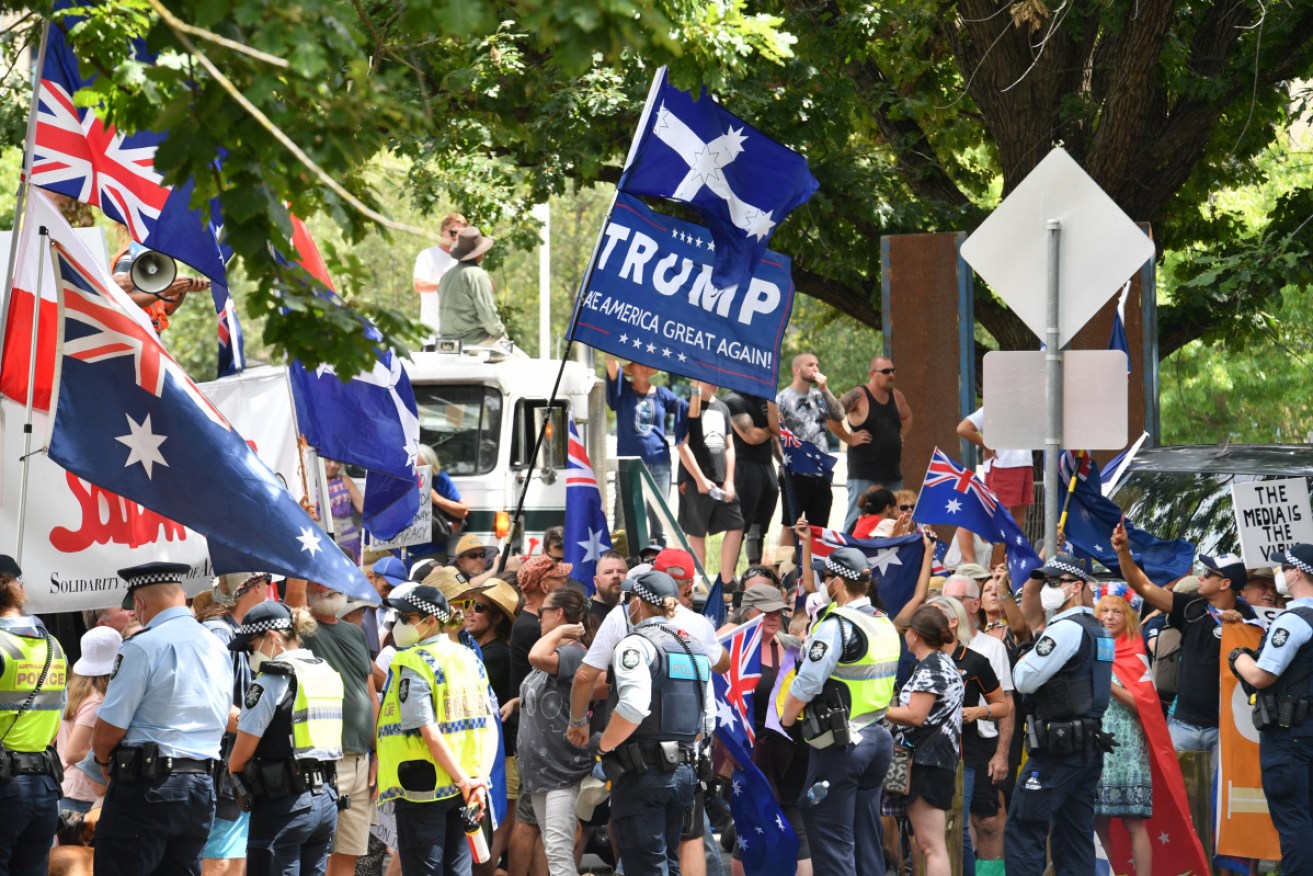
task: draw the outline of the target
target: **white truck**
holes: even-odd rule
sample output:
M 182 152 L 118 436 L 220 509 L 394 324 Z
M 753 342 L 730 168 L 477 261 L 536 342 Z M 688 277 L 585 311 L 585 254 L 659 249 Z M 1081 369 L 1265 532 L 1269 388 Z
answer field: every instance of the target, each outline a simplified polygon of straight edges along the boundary
M 511 533 L 508 526 L 523 487 L 537 433 L 545 417 L 560 361 L 508 356 L 493 350 L 477 348 L 460 352 L 420 352 L 406 363 L 419 411 L 421 443 L 431 446 L 470 510 L 463 529 L 489 543 L 510 537 L 508 549 L 526 553 L 540 551 L 543 531 L 564 521 L 568 433 L 567 416 L 573 415 L 586 444 L 591 395 L 594 416 L 601 416 L 601 393 L 595 373 L 580 362 L 567 361 L 537 465 L 533 469 L 524 508 L 522 532 Z

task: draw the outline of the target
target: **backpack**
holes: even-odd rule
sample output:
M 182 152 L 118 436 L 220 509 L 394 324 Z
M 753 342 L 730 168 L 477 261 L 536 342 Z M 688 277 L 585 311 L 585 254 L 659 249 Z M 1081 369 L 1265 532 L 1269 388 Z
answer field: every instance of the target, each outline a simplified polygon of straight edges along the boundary
M 1174 699 L 1178 689 L 1178 676 L 1182 655 L 1182 634 L 1180 630 L 1169 626 L 1164 626 L 1157 635 L 1155 653 L 1151 669 L 1152 677 L 1161 701 L 1166 708 Z

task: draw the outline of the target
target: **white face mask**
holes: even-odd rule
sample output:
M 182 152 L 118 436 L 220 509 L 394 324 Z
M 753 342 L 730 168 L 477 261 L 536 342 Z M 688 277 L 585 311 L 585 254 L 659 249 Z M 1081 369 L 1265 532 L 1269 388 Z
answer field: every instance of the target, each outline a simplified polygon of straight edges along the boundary
M 1054 587 L 1046 585 L 1042 588 L 1041 595 L 1041 603 L 1044 610 L 1048 613 L 1059 611 L 1068 600 L 1068 595 L 1066 592 L 1066 585 Z
M 1275 585 L 1277 593 L 1282 596 L 1289 596 L 1289 585 L 1285 576 L 1284 570 L 1280 568 L 1276 568 L 1274 573 Z
M 399 649 L 404 649 L 412 647 L 418 643 L 421 639 L 418 627 L 404 622 L 397 622 L 392 629 L 392 635 L 393 641 Z
M 251 653 L 248 661 L 252 672 L 258 673 L 265 662 L 274 658 L 263 653 L 263 641 L 260 647 Z

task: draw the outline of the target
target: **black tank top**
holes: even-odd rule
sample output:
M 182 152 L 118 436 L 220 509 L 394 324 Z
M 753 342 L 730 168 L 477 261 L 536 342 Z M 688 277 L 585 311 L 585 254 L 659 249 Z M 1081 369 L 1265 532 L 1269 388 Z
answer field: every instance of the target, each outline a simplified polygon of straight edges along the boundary
M 867 398 L 868 412 L 866 419 L 852 431 L 867 430 L 873 438 L 869 443 L 850 446 L 848 450 L 848 477 L 888 484 L 902 480 L 900 468 L 902 443 L 900 434 L 901 420 L 896 399 L 891 389 L 887 403 L 881 404 L 877 402 L 868 387 L 861 386 Z

